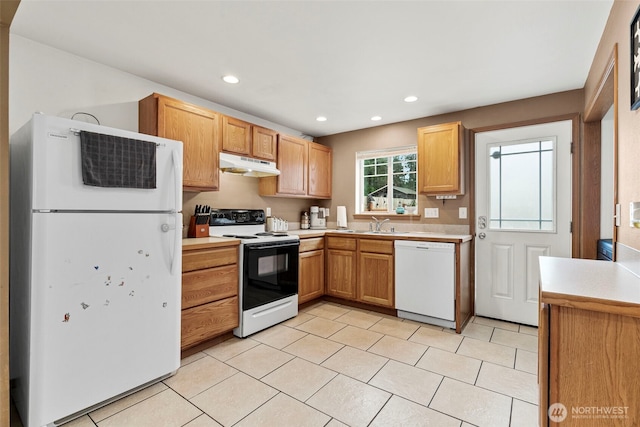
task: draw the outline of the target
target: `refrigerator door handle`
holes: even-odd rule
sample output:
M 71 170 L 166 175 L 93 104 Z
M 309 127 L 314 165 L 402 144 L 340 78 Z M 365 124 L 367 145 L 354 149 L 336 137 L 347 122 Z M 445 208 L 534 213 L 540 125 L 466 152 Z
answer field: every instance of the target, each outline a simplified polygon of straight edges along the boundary
M 175 216 L 174 238 L 174 244 L 173 259 L 171 263 L 171 274 L 174 275 L 178 274 L 177 269 L 180 264 L 181 256 L 182 238 L 182 234 L 179 229 L 178 224 L 182 224 L 182 216 L 180 213 L 176 213 Z
M 176 211 L 182 211 L 182 160 L 180 157 L 178 150 L 172 150 L 172 155 L 174 171 L 174 187 L 175 195 Z

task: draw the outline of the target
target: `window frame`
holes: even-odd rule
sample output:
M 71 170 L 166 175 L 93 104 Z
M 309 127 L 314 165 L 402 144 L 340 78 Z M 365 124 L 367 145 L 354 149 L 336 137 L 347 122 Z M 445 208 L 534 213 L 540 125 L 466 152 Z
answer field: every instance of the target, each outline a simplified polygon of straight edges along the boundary
M 365 160 L 375 159 L 384 157 L 388 158 L 386 178 L 387 176 L 387 186 L 393 189 L 393 157 L 401 155 L 415 155 L 415 170 L 410 173 L 415 173 L 416 183 L 415 191 L 416 193 L 415 203 L 416 213 L 418 212 L 418 170 L 417 145 L 405 146 L 376 150 L 356 152 L 356 159 L 355 163 L 356 173 L 356 189 L 355 196 L 356 214 L 389 215 L 396 215 L 396 208 L 394 206 L 393 190 L 391 194 L 386 210 L 366 210 L 366 201 L 363 195 L 365 174 L 364 175 L 365 166 L 364 164 Z

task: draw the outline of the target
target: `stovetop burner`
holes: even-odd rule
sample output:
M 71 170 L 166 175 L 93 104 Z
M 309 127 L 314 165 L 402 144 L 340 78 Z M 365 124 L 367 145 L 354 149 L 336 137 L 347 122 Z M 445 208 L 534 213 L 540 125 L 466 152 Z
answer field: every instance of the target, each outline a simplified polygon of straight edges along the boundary
M 239 239 L 248 244 L 275 242 L 279 244 L 299 240 L 298 235 L 289 235 L 285 232 L 281 231 L 265 231 L 265 216 L 263 210 L 221 209 L 213 209 L 211 213 L 209 224 L 209 235 L 212 236 L 235 238 Z

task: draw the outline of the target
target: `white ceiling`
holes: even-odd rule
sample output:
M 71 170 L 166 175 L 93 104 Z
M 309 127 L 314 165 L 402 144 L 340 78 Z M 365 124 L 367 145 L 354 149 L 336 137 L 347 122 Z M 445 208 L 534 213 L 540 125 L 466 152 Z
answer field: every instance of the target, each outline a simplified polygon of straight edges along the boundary
M 12 25 L 11 32 L 188 93 L 315 136 L 331 134 L 583 87 L 613 0 L 399 1 L 278 1 L 150 0 L 92 1 L 22 0 Z M 231 86 L 220 79 L 225 73 L 239 76 L 239 83 Z M 420 98 L 410 105 L 402 100 L 409 94 Z M 320 114 L 329 118 L 325 123 L 314 120 Z M 369 120 L 374 115 L 383 116 L 379 123 Z

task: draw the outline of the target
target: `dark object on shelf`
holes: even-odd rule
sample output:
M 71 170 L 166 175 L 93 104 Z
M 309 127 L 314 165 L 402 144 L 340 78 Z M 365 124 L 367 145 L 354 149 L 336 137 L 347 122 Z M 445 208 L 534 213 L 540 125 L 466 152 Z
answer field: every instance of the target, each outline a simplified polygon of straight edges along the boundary
M 640 8 L 638 8 L 631 22 L 630 29 L 630 90 L 631 110 L 637 110 L 640 106 Z
M 612 239 L 598 239 L 597 250 L 598 254 L 597 255 L 597 259 L 600 260 L 612 261 Z

